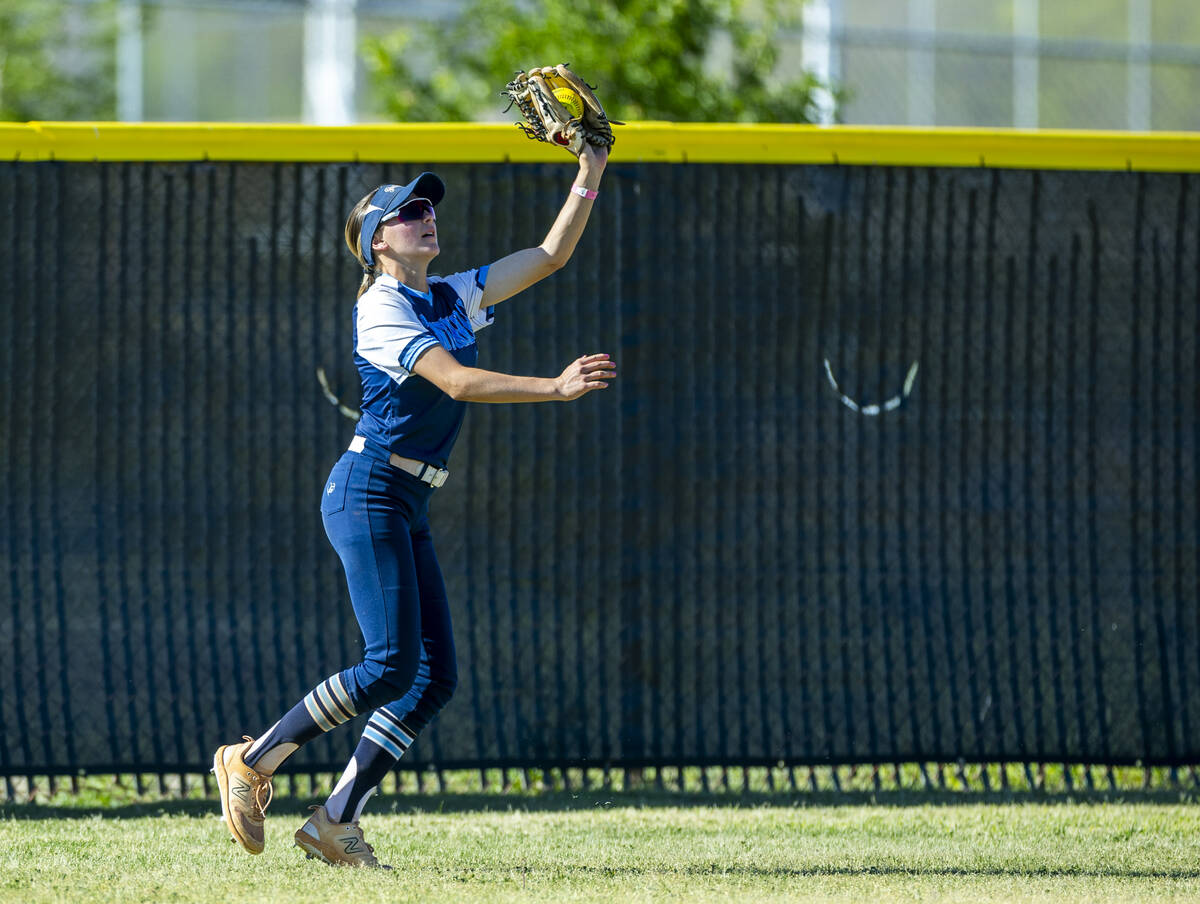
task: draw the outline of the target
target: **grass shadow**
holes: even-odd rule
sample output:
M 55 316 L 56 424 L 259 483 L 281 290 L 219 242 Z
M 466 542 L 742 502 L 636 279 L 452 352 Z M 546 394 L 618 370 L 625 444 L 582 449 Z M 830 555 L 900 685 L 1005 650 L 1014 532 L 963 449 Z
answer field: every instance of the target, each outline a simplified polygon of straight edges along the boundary
M 1056 868 L 1048 866 L 981 866 L 976 868 L 890 865 L 833 866 L 825 865 L 806 868 L 761 868 L 743 865 L 714 864 L 710 867 L 699 865 L 690 865 L 670 870 L 643 869 L 638 867 L 616 868 L 581 865 L 573 867 L 573 871 L 605 878 L 617 878 L 623 875 L 639 875 L 742 876 L 759 879 L 772 877 L 801 879 L 822 876 L 864 877 L 873 876 L 910 876 L 1058 878 L 1145 879 L 1184 880 L 1200 878 L 1200 869 L 1125 869 L 1116 864 L 1111 868 Z
M 734 809 L 874 806 L 899 808 L 925 806 L 952 807 L 1005 804 L 1088 805 L 1123 803 L 1170 805 L 1195 802 L 1195 793 L 1165 790 L 1103 790 L 1054 793 L 1038 792 L 960 792 L 927 790 L 768 792 L 680 792 L 649 790 L 595 790 L 492 793 L 470 792 L 381 794 L 371 801 L 369 811 L 379 813 L 564 812 L 616 808 L 658 809 L 727 808 Z M 166 816 L 206 817 L 220 815 L 219 803 L 214 799 L 160 799 L 117 803 L 110 806 L 92 804 L 0 803 L 0 819 L 17 820 L 68 819 L 138 819 Z M 274 799 L 268 812 L 273 815 L 307 815 L 308 806 L 324 801 L 324 796 L 281 795 Z

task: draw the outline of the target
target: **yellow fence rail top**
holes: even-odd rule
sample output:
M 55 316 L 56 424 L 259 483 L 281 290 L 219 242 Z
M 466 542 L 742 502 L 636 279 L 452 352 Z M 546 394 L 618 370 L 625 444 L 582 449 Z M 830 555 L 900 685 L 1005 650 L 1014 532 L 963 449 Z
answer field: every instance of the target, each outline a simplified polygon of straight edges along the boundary
M 618 127 L 613 162 L 828 164 L 1200 172 L 1200 133 L 1134 133 L 1087 131 L 833 126 L 640 122 Z M 511 123 L 426 123 L 328 127 L 300 125 L 209 123 L 130 124 L 126 123 L 35 122 L 0 125 L 0 159 L 19 161 L 264 161 L 456 163 L 563 162 L 562 150 L 526 139 Z

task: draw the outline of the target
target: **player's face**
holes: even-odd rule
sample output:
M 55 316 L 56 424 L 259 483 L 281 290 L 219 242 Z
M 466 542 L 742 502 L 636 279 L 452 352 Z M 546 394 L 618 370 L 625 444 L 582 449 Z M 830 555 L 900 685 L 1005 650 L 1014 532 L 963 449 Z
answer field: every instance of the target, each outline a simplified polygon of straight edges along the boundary
M 395 215 L 381 222 L 376 241 L 382 241 L 393 254 L 400 258 L 423 258 L 429 261 L 439 253 L 435 212 L 432 204 L 424 199 L 414 199 L 397 210 Z

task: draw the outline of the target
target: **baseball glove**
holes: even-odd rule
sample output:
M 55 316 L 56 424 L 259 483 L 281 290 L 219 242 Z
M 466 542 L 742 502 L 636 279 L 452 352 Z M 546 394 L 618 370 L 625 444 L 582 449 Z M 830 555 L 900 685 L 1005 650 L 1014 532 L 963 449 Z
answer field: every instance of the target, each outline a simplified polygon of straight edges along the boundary
M 502 93 L 510 99 L 509 109 L 515 104 L 527 122 L 517 124 L 530 139 L 553 143 L 566 148 L 578 157 L 585 142 L 600 147 L 610 147 L 615 143 L 611 125 L 624 123 L 609 119 L 591 87 L 564 64 L 552 67 L 536 67 L 527 71 L 518 71 Z M 576 111 L 569 110 L 567 104 L 574 106 Z

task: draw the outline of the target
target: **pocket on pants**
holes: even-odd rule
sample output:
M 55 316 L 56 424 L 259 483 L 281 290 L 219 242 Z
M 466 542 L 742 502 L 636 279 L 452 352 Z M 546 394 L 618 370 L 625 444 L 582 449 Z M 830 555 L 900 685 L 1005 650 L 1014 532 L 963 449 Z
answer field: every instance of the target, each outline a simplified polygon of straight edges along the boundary
M 354 461 L 341 460 L 333 468 L 326 482 L 321 501 L 321 511 L 324 516 L 340 512 L 344 509 L 347 489 L 353 468 Z

